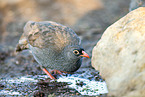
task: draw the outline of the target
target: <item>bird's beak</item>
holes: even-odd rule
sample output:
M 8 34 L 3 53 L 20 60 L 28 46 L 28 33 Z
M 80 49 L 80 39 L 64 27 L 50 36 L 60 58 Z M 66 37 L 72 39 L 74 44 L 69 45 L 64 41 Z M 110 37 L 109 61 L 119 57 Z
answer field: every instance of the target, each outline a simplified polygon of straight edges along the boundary
M 90 58 L 88 54 L 84 51 L 82 51 L 82 55 L 79 56 Z

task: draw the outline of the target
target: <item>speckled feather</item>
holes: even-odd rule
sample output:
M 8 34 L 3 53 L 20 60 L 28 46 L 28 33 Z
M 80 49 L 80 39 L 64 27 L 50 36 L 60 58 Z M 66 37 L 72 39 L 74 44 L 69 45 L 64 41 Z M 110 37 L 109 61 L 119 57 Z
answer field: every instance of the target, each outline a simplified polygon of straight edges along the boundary
M 30 43 L 33 47 L 44 48 L 50 48 L 60 51 L 67 45 L 80 45 L 80 40 L 79 38 L 73 30 L 68 27 L 65 26 L 51 21 L 37 22 L 30 21 L 28 22 L 27 23 L 24 28 L 24 32 L 20 39 L 19 43 L 17 47 L 17 49 L 24 50 L 22 49 L 27 49 L 28 47 L 28 43 Z M 20 50 L 16 50 L 18 51 Z

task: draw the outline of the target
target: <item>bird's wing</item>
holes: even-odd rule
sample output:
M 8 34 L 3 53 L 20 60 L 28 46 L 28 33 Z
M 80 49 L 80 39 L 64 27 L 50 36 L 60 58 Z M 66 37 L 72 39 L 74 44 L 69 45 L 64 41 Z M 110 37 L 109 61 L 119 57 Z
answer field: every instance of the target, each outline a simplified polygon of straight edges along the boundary
M 68 27 L 65 26 L 51 21 L 35 22 L 29 21 L 31 22 L 28 22 L 24 28 L 24 32 L 26 37 L 27 35 L 28 43 L 34 47 L 43 48 L 51 48 L 58 51 L 60 50 L 61 51 L 62 49 L 68 45 L 80 45 L 80 39 L 73 30 Z
M 28 21 L 30 22 L 27 22 L 23 30 L 24 30 L 24 32 L 20 38 L 18 43 L 16 47 L 16 51 L 18 51 L 18 52 L 29 48 L 28 45 L 28 41 L 27 40 L 29 35 L 33 34 L 32 27 L 31 29 L 32 26 L 31 25 L 35 23 L 32 21 Z

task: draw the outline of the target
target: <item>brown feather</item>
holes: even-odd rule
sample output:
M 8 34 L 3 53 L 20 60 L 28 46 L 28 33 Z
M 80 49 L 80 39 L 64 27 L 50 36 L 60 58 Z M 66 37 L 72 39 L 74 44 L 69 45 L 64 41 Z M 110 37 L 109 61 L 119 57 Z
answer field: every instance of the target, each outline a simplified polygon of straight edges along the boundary
M 80 45 L 80 40 L 78 36 L 77 36 L 73 30 L 68 27 L 65 26 L 58 23 L 57 23 L 50 21 L 36 22 L 31 21 L 27 22 L 27 23 L 24 28 L 24 32 L 19 41 L 18 47 L 16 48 L 21 48 L 21 50 L 28 48 L 28 42 L 31 46 L 41 48 L 51 48 L 55 50 L 60 51 L 65 47 L 68 45 Z

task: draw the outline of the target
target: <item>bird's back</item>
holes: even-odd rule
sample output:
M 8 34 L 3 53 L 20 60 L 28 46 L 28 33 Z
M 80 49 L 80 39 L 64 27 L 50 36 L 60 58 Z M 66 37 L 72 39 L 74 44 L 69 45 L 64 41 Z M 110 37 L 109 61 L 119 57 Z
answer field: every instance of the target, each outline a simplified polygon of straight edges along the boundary
M 24 32 L 21 37 L 20 39 L 16 50 L 18 51 L 22 51 L 21 50 L 29 48 L 28 45 L 29 44 L 34 47 L 41 48 L 51 48 L 58 51 L 61 51 L 65 46 L 70 45 L 80 45 L 80 40 L 79 38 L 73 30 L 68 27 L 65 26 L 57 23 L 55 22 L 50 21 L 36 22 L 31 21 L 27 22 L 24 28 Z

